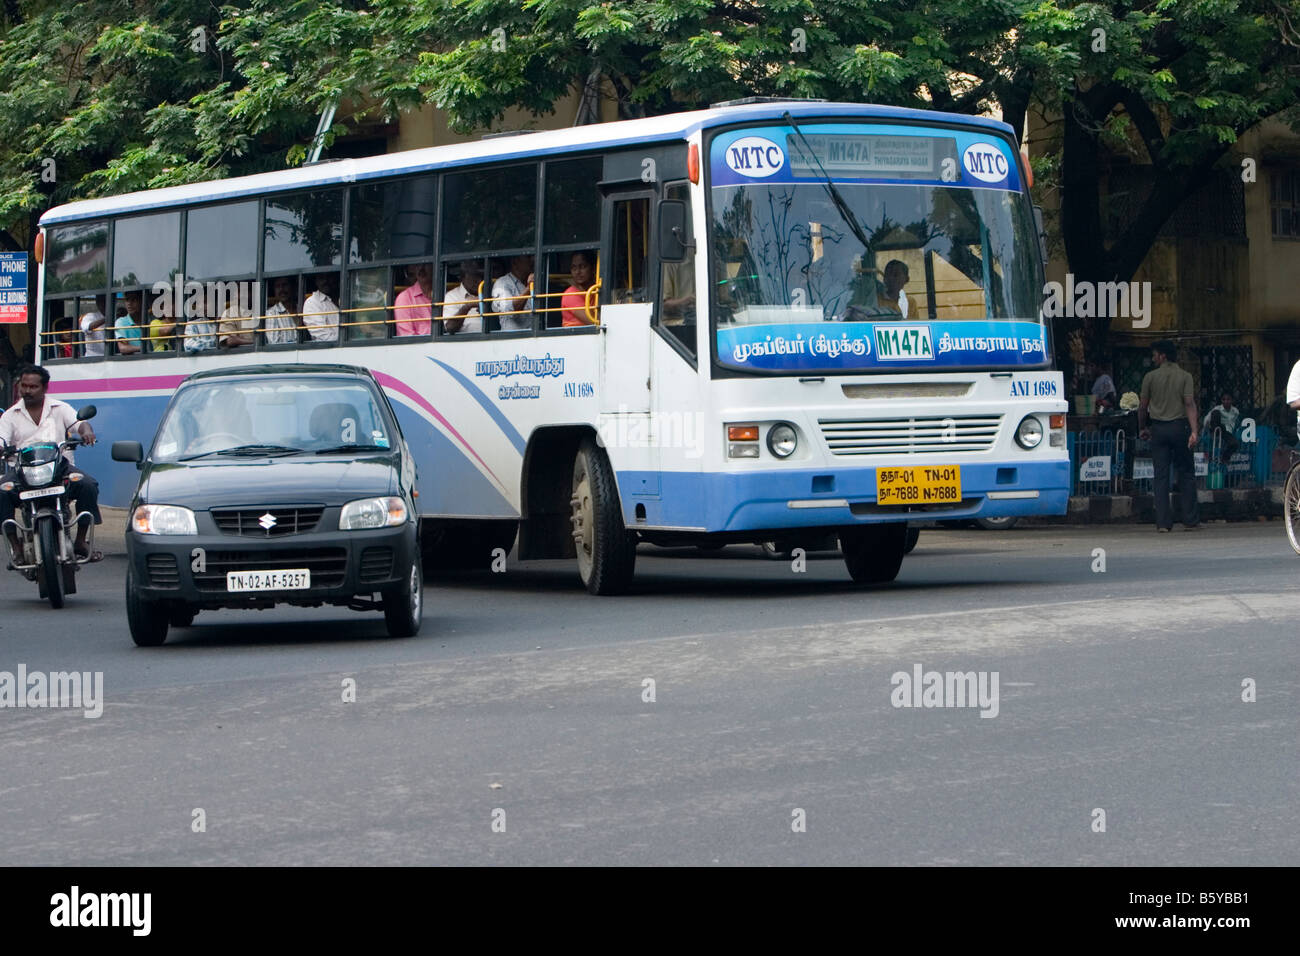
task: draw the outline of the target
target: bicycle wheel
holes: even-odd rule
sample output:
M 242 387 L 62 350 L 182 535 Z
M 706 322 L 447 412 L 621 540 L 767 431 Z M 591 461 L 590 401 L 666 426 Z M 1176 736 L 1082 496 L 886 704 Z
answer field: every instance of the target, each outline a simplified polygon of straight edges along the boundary
M 1288 474 L 1284 488 L 1284 516 L 1287 535 L 1290 545 L 1296 553 L 1300 555 L 1300 465 L 1292 467 Z

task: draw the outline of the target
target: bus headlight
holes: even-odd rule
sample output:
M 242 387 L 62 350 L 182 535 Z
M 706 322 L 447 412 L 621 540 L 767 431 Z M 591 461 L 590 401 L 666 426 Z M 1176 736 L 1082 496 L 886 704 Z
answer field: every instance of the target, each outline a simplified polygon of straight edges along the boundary
M 341 513 L 339 523 L 340 530 L 357 530 L 396 526 L 403 524 L 407 519 L 407 509 L 402 497 L 392 496 L 357 500 L 345 504 Z
M 197 530 L 194 512 L 181 506 L 159 505 L 139 505 L 132 514 L 131 526 L 137 533 L 159 535 L 197 535 Z
M 1043 436 L 1043 428 L 1040 421 L 1033 415 L 1025 417 L 1020 423 L 1015 434 L 1015 440 L 1023 449 L 1030 450 L 1035 448 L 1041 443 Z
M 775 424 L 769 429 L 767 437 L 767 446 L 775 457 L 783 459 L 793 454 L 797 447 L 797 434 L 793 426 L 787 423 L 781 422 Z

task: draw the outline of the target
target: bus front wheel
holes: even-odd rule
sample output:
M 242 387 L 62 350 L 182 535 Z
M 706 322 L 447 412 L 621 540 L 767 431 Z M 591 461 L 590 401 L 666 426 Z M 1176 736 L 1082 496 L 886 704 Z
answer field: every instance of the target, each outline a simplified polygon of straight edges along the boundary
M 897 577 L 907 548 L 908 526 L 904 523 L 890 523 L 867 526 L 840 532 L 841 551 L 850 575 L 855 582 L 861 584 L 876 584 L 891 582 Z
M 590 593 L 598 595 L 616 594 L 626 590 L 633 576 L 636 556 L 636 538 L 626 530 L 620 509 L 614 475 L 606 454 L 589 439 L 582 443 L 575 459 L 572 484 L 571 509 L 572 531 L 576 547 L 579 575 Z

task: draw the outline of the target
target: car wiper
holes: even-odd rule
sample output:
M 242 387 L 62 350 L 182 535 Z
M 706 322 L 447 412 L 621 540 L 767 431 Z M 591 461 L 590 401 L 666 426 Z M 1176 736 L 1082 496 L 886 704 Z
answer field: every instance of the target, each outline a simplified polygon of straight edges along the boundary
M 225 456 L 257 456 L 265 454 L 295 454 L 302 453 L 306 450 L 297 447 L 274 444 L 258 444 L 254 443 L 218 450 L 215 454 Z
M 345 444 L 314 451 L 316 455 L 333 454 L 360 451 L 391 451 L 390 447 L 386 445 L 368 444 Z
M 815 163 L 822 177 L 822 183 L 842 219 L 865 249 L 870 249 L 871 243 L 848 204 L 825 169 L 801 130 L 790 113 L 785 111 L 783 117 L 794 131 L 808 153 L 809 158 Z

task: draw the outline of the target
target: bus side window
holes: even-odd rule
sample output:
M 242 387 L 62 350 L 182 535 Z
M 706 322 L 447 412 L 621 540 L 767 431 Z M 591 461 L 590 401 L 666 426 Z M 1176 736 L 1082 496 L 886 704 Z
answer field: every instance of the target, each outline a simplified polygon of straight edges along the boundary
M 350 310 L 345 316 L 345 323 L 348 328 L 347 338 L 351 340 L 369 340 L 386 338 L 393 318 L 388 309 L 393 300 L 390 288 L 390 271 L 388 267 L 382 266 L 375 268 L 349 271 L 350 301 Z M 415 321 L 410 309 L 400 307 L 396 313 L 396 334 L 415 334 L 404 330 L 408 328 L 407 323 Z M 402 276 L 406 271 L 403 266 L 393 268 L 394 278 Z M 407 287 L 407 282 L 399 282 L 398 293 Z M 395 305 L 404 306 L 402 300 L 398 298 Z
M 659 296 L 659 323 L 694 354 L 696 341 L 696 298 L 695 261 L 689 188 L 686 183 L 674 183 L 666 186 L 663 199 L 683 201 L 686 205 L 687 213 L 685 232 L 680 238 L 686 247 L 682 262 L 662 262 Z
M 616 304 L 648 302 L 647 273 L 649 232 L 648 227 L 650 202 L 647 197 L 616 202 L 614 210 L 613 261 L 608 272 L 602 275 L 602 282 L 610 291 L 610 301 Z

